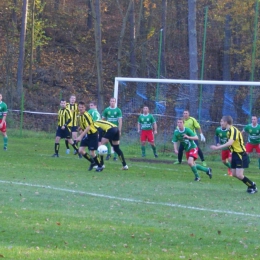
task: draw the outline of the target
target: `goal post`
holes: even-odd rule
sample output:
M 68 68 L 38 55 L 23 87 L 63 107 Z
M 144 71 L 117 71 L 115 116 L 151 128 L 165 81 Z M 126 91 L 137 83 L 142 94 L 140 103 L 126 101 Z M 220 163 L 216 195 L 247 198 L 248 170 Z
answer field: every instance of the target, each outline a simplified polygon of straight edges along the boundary
M 165 79 L 116 77 L 114 84 L 114 96 L 117 100 L 117 104 L 121 109 L 123 113 L 123 136 L 128 144 L 135 141 L 140 149 L 139 135 L 136 130 L 138 116 L 139 116 L 144 105 L 148 106 L 151 114 L 155 116 L 158 126 L 158 134 L 156 137 L 156 144 L 160 146 L 165 150 L 172 149 L 171 138 L 176 125 L 176 119 L 182 116 L 183 110 L 188 109 L 191 116 L 199 120 L 202 129 L 206 136 L 207 142 L 200 145 L 206 147 L 210 144 L 214 143 L 214 131 L 219 124 L 220 120 L 223 115 L 232 115 L 235 124 L 242 130 L 243 126 L 248 123 L 252 115 L 260 116 L 260 102 L 258 102 L 260 95 L 260 82 L 246 81 L 231 81 L 197 80 Z

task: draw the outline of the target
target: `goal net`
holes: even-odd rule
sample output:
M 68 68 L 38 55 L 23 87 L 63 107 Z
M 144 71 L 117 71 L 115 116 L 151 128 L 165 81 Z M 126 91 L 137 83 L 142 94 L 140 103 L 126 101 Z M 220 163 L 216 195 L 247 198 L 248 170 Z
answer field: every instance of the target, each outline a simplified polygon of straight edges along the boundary
M 122 143 L 127 143 L 134 153 L 140 154 L 140 146 L 139 135 L 137 132 L 137 119 L 141 112 L 144 105 L 148 106 L 151 114 L 153 114 L 156 119 L 158 127 L 158 133 L 156 137 L 156 145 L 161 153 L 172 152 L 172 145 L 171 141 L 173 132 L 176 127 L 176 119 L 182 116 L 184 110 L 189 110 L 191 116 L 196 118 L 199 122 L 206 138 L 206 143 L 201 143 L 202 148 L 207 152 L 209 144 L 214 144 L 215 129 L 219 126 L 220 119 L 224 115 L 229 115 L 233 117 L 234 123 L 241 130 L 245 124 L 250 122 L 251 115 L 260 116 L 260 103 L 258 102 L 260 94 L 260 82 L 230 81 L 183 80 L 167 79 L 131 78 L 115 77 L 114 96 L 118 101 L 118 107 L 123 111 L 123 130 Z

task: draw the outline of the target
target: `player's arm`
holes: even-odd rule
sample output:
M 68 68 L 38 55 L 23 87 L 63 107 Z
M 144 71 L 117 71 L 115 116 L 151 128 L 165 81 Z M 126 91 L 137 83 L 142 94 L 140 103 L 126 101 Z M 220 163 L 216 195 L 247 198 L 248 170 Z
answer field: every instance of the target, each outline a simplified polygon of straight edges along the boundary
M 233 144 L 234 140 L 230 139 L 226 142 L 227 143 L 218 146 L 214 145 L 211 145 L 210 148 L 214 150 L 218 150 L 231 146 Z
M 154 134 L 157 134 L 157 123 L 155 121 L 153 124 L 153 130 Z
M 216 135 L 215 138 L 215 142 L 217 146 L 220 145 L 220 139 L 218 135 Z
M 198 140 L 198 136 L 196 135 L 192 136 L 185 134 L 184 133 L 183 138 L 191 140 Z
M 200 125 L 197 120 L 193 118 L 194 126 L 197 131 L 198 129 L 199 135 L 200 133 L 201 140 L 202 142 L 206 142 L 205 136 L 204 136 Z
M 173 142 L 174 152 L 176 154 L 178 154 L 178 142 Z
M 139 134 L 141 126 L 139 122 L 137 124 L 137 131 Z
M 118 118 L 118 128 L 121 136 L 122 122 L 122 118 Z

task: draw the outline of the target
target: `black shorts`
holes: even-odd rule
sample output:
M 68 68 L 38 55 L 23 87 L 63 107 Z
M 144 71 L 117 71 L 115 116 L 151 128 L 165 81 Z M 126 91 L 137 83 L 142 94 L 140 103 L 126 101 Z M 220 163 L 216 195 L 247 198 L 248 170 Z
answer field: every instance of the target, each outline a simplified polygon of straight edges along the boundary
M 66 127 L 63 129 L 61 129 L 61 126 L 58 126 L 56 132 L 56 136 L 60 137 L 62 139 L 67 138 L 65 139 L 70 139 L 71 137 L 71 132 L 69 128 L 67 127 Z
M 97 132 L 93 134 L 89 134 L 82 138 L 84 139 L 81 140 L 80 147 L 88 147 L 88 148 L 90 151 L 95 150 L 97 150 L 98 146 L 98 132 Z
M 105 133 L 103 137 L 109 140 L 110 141 L 119 141 L 120 139 L 120 135 L 118 127 L 115 127 L 111 128 Z
M 232 152 L 231 168 L 233 169 L 240 168 L 248 168 L 249 166 L 249 158 L 247 153 L 246 152 L 240 153 Z
M 72 126 L 71 128 L 70 126 L 71 132 L 77 132 L 78 128 L 77 126 Z

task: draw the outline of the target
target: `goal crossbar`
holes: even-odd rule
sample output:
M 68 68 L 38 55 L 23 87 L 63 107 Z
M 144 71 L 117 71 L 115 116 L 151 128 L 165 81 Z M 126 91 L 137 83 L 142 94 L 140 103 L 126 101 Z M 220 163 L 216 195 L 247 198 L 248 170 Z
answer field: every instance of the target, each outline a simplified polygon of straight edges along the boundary
M 248 81 L 225 81 L 205 80 L 190 80 L 170 79 L 164 79 L 144 78 L 137 78 L 119 77 L 115 77 L 114 90 L 114 96 L 117 100 L 118 96 L 118 92 L 119 82 L 131 82 L 160 83 L 166 83 L 186 84 L 207 85 L 220 85 L 239 86 L 260 86 L 260 82 Z

